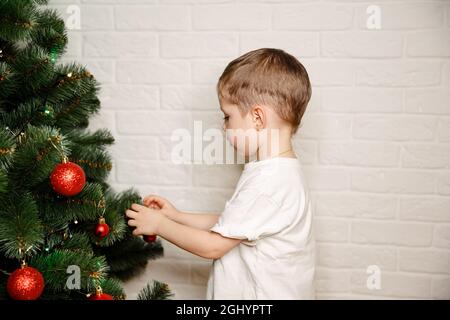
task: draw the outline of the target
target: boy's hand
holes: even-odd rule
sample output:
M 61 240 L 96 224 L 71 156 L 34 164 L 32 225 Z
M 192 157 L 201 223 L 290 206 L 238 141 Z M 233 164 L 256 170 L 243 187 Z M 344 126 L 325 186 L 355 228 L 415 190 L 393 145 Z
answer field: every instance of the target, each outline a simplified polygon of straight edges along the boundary
M 136 227 L 132 233 L 136 236 L 141 235 L 153 235 L 158 234 L 158 228 L 159 224 L 164 217 L 160 210 L 151 209 L 145 206 L 134 203 L 131 205 L 131 209 L 126 210 L 126 216 L 131 219 L 127 222 L 129 226 Z
M 143 200 L 144 205 L 150 208 L 160 209 L 160 213 L 164 215 L 169 218 L 173 219 L 176 215 L 180 213 L 180 211 L 175 208 L 172 204 L 171 202 L 164 198 L 153 194 L 149 194 L 151 195 L 146 196 Z

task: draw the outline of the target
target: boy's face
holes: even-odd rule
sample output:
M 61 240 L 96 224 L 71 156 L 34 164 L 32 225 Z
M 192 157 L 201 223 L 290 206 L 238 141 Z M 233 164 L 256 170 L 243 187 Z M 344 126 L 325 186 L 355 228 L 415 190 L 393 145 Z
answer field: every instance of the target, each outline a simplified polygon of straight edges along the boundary
M 258 148 L 258 141 L 257 137 L 258 135 L 256 130 L 255 123 L 252 119 L 250 111 L 244 116 L 241 115 L 237 105 L 222 101 L 221 104 L 221 109 L 224 115 L 223 128 L 226 134 L 227 139 L 237 151 L 246 156 L 253 155 L 255 154 Z

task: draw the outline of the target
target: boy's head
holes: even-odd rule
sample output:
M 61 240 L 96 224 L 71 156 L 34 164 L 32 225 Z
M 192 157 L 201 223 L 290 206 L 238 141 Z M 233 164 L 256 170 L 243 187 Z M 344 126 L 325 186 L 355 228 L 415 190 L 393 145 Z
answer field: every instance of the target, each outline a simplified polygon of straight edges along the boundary
M 222 111 L 225 113 L 224 129 L 262 129 L 266 128 L 288 130 L 291 136 L 296 133 L 311 96 L 311 86 L 307 72 L 302 64 L 293 56 L 280 49 L 262 48 L 247 53 L 230 62 L 220 77 L 216 87 Z

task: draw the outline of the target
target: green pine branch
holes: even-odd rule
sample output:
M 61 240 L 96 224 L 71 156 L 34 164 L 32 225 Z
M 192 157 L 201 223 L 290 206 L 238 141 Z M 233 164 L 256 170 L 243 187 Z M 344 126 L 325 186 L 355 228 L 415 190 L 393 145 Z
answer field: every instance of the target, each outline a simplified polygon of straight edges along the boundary
M 37 1 L 27 0 L 1 0 L 0 5 L 1 18 L 0 21 L 0 37 L 9 41 L 28 40 L 30 37 L 31 32 L 36 25 L 37 13 L 38 11 L 35 5 Z
M 81 148 L 91 146 L 96 146 L 101 149 L 104 150 L 106 146 L 113 144 L 115 140 L 114 138 L 108 129 L 100 129 L 92 133 L 79 130 L 80 129 L 75 129 L 66 133 L 66 138 L 70 141 L 70 145 L 74 150 L 77 146 Z
M 10 199 L 4 197 L 0 198 L 0 249 L 7 258 L 15 258 L 21 260 L 26 257 L 37 253 L 44 240 L 44 232 L 39 216 L 37 206 L 30 193 L 11 195 Z
M 42 274 L 45 280 L 46 289 L 57 292 L 72 290 L 73 288 L 69 285 L 77 282 L 72 282 L 71 275 L 77 276 L 77 272 L 79 269 L 80 283 L 80 290 L 87 293 L 94 292 L 97 284 L 94 279 L 98 279 L 98 281 L 104 281 L 107 276 L 109 268 L 104 257 L 100 256 L 96 256 L 91 253 L 80 250 L 76 252 L 69 250 L 56 250 L 46 254 L 40 254 L 33 257 L 29 263 L 29 265 L 39 270 Z M 79 268 L 75 271 L 74 267 Z
M 154 280 L 151 286 L 149 283 L 145 288 L 144 287 L 138 295 L 138 300 L 166 300 L 171 298 L 175 294 L 172 294 L 167 284 L 159 282 Z
M 14 152 L 9 176 L 11 184 L 20 188 L 25 188 L 30 189 L 48 178 L 53 170 L 56 164 L 60 163 L 62 155 L 68 155 L 69 153 L 65 139 L 55 128 L 46 126 L 35 127 L 28 125 L 24 133 L 20 147 Z M 57 145 L 59 149 L 55 148 L 54 145 Z
M 40 7 L 47 4 L 47 0 L 0 0 L 0 267 L 0 299 L 8 299 L 5 286 L 8 274 L 17 268 L 23 259 L 43 273 L 46 286 L 41 299 L 87 299 L 86 295 L 95 292 L 96 286 L 100 285 L 103 292 L 110 294 L 116 299 L 126 298 L 118 279 L 126 279 L 142 271 L 149 260 L 162 256 L 163 250 L 160 242 L 146 243 L 139 237 L 132 236 L 124 212 L 134 203 L 143 203 L 140 195 L 133 188 L 117 194 L 106 181 L 112 166 L 112 159 L 105 148 L 115 142 L 112 134 L 105 129 L 87 133 L 90 117 L 100 111 L 99 85 L 91 73 L 83 66 L 77 63 L 59 63 L 58 59 L 65 53 L 67 45 L 67 33 L 63 21 L 54 10 Z M 66 158 L 82 167 L 86 175 L 86 184 L 80 193 L 70 198 L 55 193 L 50 183 L 50 176 L 56 165 L 61 164 L 62 158 Z M 67 289 L 66 282 L 68 277 L 67 266 L 76 265 L 80 267 L 82 283 L 79 290 Z M 151 287 L 147 287 L 142 297 L 146 299 L 164 299 L 170 296 L 168 288 L 159 283 Z M 93 233 L 100 217 L 104 217 L 110 229 L 109 234 L 101 240 Z

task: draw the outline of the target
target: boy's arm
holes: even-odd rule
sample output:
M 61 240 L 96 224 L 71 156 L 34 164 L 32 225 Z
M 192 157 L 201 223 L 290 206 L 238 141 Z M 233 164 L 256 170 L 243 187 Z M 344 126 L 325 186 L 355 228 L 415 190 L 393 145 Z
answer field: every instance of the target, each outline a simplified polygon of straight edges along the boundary
M 208 230 L 217 223 L 219 218 L 219 214 L 211 213 L 206 214 L 202 213 L 194 213 L 175 211 L 168 214 L 167 215 L 170 219 L 180 224 L 203 230 Z
M 187 251 L 204 258 L 211 259 L 216 259 L 220 258 L 231 249 L 239 244 L 243 240 L 239 239 L 227 238 L 217 233 L 196 228 L 181 224 L 164 216 L 163 217 L 158 225 L 157 234 L 168 241 Z

